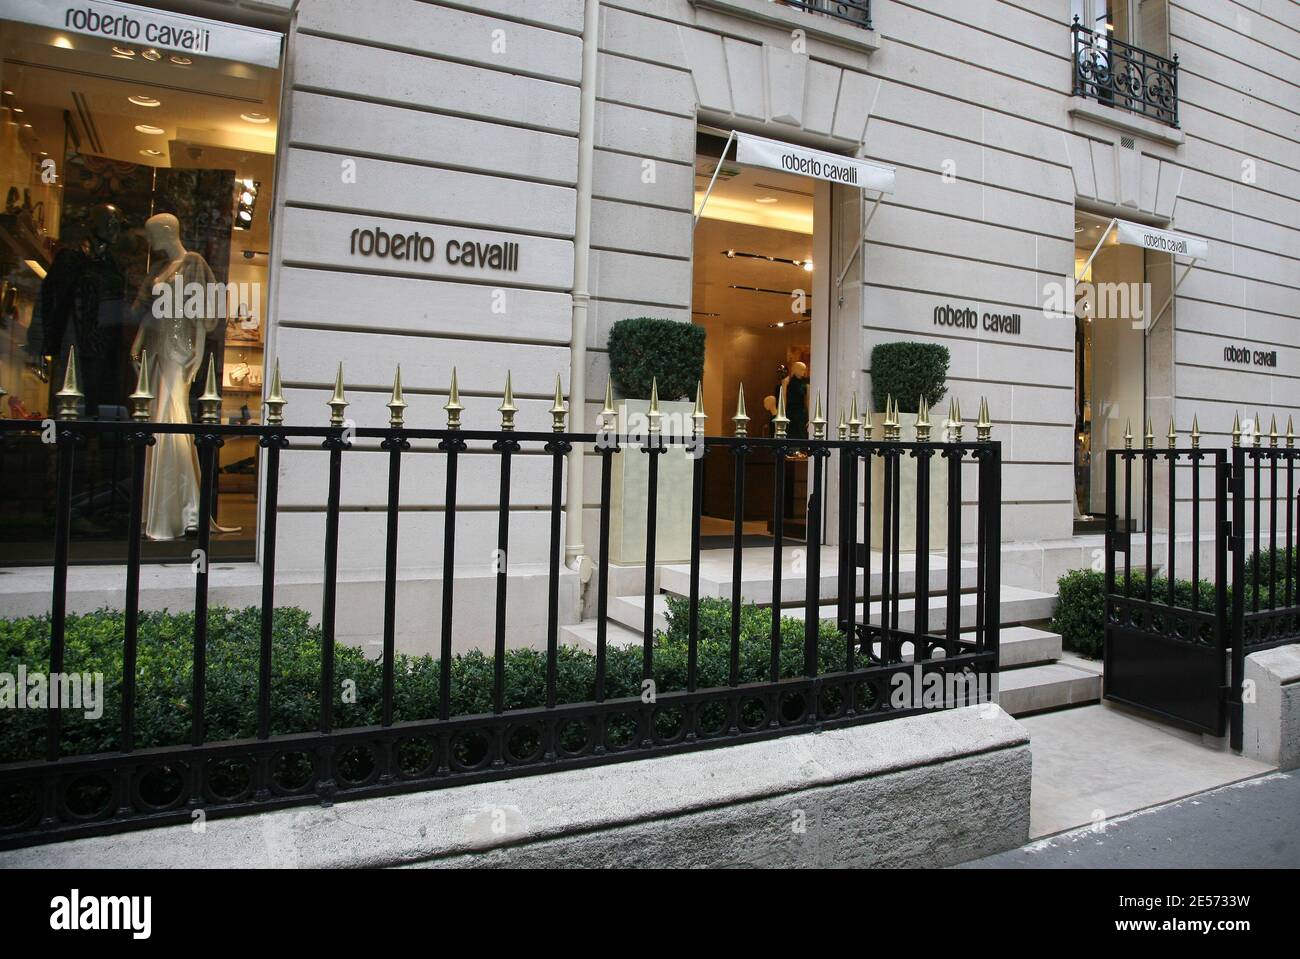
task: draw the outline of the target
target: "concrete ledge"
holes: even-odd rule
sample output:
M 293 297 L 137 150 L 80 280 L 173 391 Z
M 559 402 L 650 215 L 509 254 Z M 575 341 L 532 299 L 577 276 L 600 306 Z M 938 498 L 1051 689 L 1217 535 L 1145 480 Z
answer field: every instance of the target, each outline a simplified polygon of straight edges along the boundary
M 1251 654 L 1245 658 L 1245 678 L 1248 688 L 1253 686 L 1254 702 L 1245 703 L 1243 755 L 1285 770 L 1300 768 L 1300 645 L 1289 645 Z
M 1026 730 L 995 706 L 976 706 L 850 728 L 512 780 L 299 810 L 288 810 L 209 822 L 201 835 L 187 826 L 173 826 L 0 853 L 0 867 L 333 867 L 424 866 L 721 867 L 944 866 L 1019 846 L 1028 839 L 1031 758 Z
M 850 48 L 873 52 L 880 47 L 879 33 L 874 29 L 868 29 L 822 14 L 779 5 L 767 0 L 694 0 L 695 6 L 729 14 L 756 22 L 779 27 L 784 30 L 802 30 L 805 35 Z
M 1142 136 L 1152 141 L 1176 147 L 1185 143 L 1185 134 L 1181 128 L 1173 127 L 1161 122 L 1117 107 L 1110 106 L 1088 98 L 1075 96 L 1070 99 L 1069 113 L 1072 118 L 1095 122 L 1124 132 Z

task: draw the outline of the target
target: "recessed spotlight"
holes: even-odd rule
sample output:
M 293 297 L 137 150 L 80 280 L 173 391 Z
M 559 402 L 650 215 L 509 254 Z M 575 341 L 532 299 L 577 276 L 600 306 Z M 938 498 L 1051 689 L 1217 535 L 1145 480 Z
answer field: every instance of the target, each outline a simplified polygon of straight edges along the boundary
M 270 116 L 260 113 L 243 113 L 240 118 L 248 122 L 258 124 L 265 124 L 270 122 Z
M 129 59 L 134 58 L 136 54 L 134 50 L 130 48 L 118 46 L 112 46 L 112 55 L 119 58 Z
M 6 96 L 13 96 L 15 92 L 9 89 L 5 89 L 1 92 Z
M 70 39 L 63 36 L 57 36 L 53 41 L 53 46 L 64 49 L 75 49 Z
M 151 135 L 161 135 L 165 133 L 164 129 L 159 127 L 146 124 L 140 124 L 135 126 L 135 130 L 141 133 Z
M 23 108 L 17 107 L 13 107 L 12 112 L 16 114 L 21 114 L 25 112 Z
M 191 65 L 194 61 L 190 58 L 178 55 L 171 55 L 169 58 L 173 64 L 184 66 Z
M 154 158 L 160 157 L 163 155 L 162 151 L 155 149 L 143 149 L 139 152 L 143 155 Z
M 144 59 L 152 62 L 156 62 L 160 60 L 163 55 L 155 49 L 150 48 L 143 51 L 141 55 Z
M 30 129 L 32 128 L 32 124 L 30 123 L 23 123 L 22 126 L 23 128 Z
M 773 204 L 778 202 L 777 198 L 771 196 L 757 197 L 755 202 L 762 204 Z
M 135 105 L 148 108 L 155 108 L 161 105 L 161 101 L 153 97 L 146 95 L 132 95 L 127 98 L 129 102 Z

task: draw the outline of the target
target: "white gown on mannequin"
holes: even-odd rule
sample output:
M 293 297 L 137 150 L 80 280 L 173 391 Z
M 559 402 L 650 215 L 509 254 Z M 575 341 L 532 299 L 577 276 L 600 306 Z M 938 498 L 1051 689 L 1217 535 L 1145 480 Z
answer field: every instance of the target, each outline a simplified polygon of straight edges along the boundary
M 152 540 L 169 540 L 182 537 L 188 529 L 197 529 L 199 518 L 199 464 L 192 434 L 159 434 L 150 450 L 146 474 L 145 501 L 145 534 Z M 150 311 L 148 331 L 143 344 L 150 354 L 155 396 L 153 421 L 163 423 L 191 423 L 189 397 L 190 385 L 203 360 L 202 343 L 208 329 L 208 321 L 201 317 L 171 316 L 158 317 Z M 151 290 L 155 282 L 168 283 L 178 270 L 185 282 L 211 283 L 213 276 L 202 256 L 187 252 L 177 269 L 165 268 L 157 279 L 147 280 L 145 289 Z M 196 345 L 199 359 L 195 361 Z

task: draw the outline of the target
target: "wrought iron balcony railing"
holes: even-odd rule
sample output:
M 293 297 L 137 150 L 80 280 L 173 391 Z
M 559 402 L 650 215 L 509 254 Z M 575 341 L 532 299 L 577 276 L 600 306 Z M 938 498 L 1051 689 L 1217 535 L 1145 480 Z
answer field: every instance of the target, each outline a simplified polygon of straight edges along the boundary
M 1076 17 L 1072 25 L 1074 74 L 1073 87 L 1074 94 L 1160 121 L 1175 128 L 1179 127 L 1177 82 L 1178 58 L 1168 59 L 1084 27 Z
M 810 12 L 818 13 L 847 22 L 868 30 L 872 29 L 871 12 L 871 0 L 780 0 L 784 5 L 801 9 Z

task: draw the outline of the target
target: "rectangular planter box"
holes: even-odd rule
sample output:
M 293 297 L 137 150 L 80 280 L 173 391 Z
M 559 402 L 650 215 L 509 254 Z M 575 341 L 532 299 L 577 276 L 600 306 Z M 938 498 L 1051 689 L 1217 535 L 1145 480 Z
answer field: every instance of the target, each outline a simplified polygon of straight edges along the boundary
M 625 448 L 613 456 L 610 529 L 610 562 L 619 565 L 639 565 L 645 563 L 649 469 L 649 455 L 637 449 Z M 680 446 L 672 446 L 658 456 L 656 544 L 655 554 L 656 564 L 686 562 L 690 559 L 693 463 L 689 450 Z M 623 400 L 618 407 L 618 433 L 644 435 L 648 426 L 649 401 L 644 400 Z M 684 401 L 659 403 L 664 434 L 679 435 L 689 431 L 694 404 Z
M 901 513 L 899 525 L 900 551 L 912 551 L 916 550 L 917 515 L 917 459 L 905 453 L 900 456 L 898 503 Z M 948 460 L 935 453 L 930 462 L 930 551 L 946 548 L 947 543 L 948 499 L 947 483 Z M 880 549 L 883 539 L 884 501 L 884 462 L 878 458 L 872 458 L 872 490 L 871 545 L 873 550 Z M 903 413 L 899 415 L 902 441 L 909 442 L 914 439 L 917 414 Z M 941 427 L 935 424 L 932 436 L 939 437 Z

